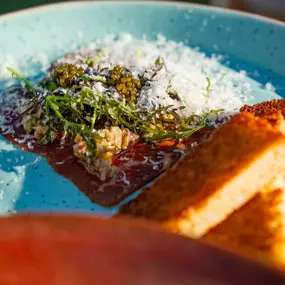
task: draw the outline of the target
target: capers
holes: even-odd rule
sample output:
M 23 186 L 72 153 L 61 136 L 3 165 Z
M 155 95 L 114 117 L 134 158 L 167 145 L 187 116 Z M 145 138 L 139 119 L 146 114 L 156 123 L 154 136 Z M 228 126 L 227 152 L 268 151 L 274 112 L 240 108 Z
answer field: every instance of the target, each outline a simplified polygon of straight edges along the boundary
M 68 88 L 73 86 L 79 78 L 83 75 L 84 71 L 81 67 L 76 67 L 75 65 L 71 64 L 64 64 L 64 65 L 55 70 L 55 77 L 59 85 L 62 87 Z
M 124 98 L 134 101 L 137 93 L 141 88 L 141 86 L 140 81 L 133 76 L 128 70 L 118 65 L 117 65 L 110 71 L 109 78 L 109 83 L 110 85 L 115 87 L 118 93 Z

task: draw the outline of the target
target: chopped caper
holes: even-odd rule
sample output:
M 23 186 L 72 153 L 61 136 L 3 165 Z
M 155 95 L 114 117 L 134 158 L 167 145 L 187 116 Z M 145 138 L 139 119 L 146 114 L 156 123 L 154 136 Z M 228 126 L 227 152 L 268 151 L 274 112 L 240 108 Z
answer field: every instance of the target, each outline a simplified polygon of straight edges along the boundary
M 76 67 L 75 65 L 71 64 L 64 64 L 64 65 L 55 70 L 55 77 L 57 80 L 59 85 L 66 88 L 67 87 L 72 87 L 79 78 L 83 75 L 84 71 L 81 67 Z

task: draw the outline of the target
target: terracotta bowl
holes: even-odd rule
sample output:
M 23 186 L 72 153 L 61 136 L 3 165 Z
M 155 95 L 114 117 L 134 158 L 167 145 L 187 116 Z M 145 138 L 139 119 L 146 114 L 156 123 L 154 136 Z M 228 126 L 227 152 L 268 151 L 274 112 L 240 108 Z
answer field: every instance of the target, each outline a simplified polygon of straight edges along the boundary
M 58 215 L 60 216 L 36 215 L 34 216 L 18 216 L 0 219 L 0 284 L 43 285 L 61 285 L 65 284 L 72 285 L 120 284 L 129 285 L 175 285 L 185 284 L 206 285 L 250 285 L 254 284 L 265 285 L 285 285 L 285 278 L 280 274 L 250 261 L 242 259 L 228 252 L 222 251 L 200 242 L 169 233 L 154 225 L 140 221 L 113 219 L 104 219 L 92 217 Z

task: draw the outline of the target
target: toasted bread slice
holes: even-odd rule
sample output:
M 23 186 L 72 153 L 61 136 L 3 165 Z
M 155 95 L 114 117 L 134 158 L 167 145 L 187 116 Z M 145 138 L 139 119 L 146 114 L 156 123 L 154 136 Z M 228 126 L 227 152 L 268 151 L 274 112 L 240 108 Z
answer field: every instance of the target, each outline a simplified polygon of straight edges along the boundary
M 275 128 L 266 120 L 245 112 L 237 115 L 228 123 L 216 129 L 207 141 L 198 148 L 194 156 L 185 156 L 174 168 L 170 170 L 150 188 L 144 189 L 138 197 L 121 208 L 119 213 L 137 216 L 156 221 L 167 227 L 171 230 L 187 236 L 200 237 L 227 218 L 232 212 L 238 209 L 251 199 L 261 189 L 272 180 L 274 176 L 283 170 L 285 166 L 285 145 L 284 134 Z
M 240 209 L 236 211 L 225 221 L 207 233 L 207 234 L 202 238 L 220 246 L 228 248 L 241 254 L 248 257 L 253 257 L 265 263 L 270 264 L 282 270 L 285 270 L 285 190 L 283 187 L 272 190 L 269 190 L 259 193 L 248 203 Z
M 284 118 L 281 111 L 279 110 L 275 111 L 274 109 L 270 113 L 270 110 L 266 110 L 266 112 L 258 112 L 259 109 L 258 108 L 255 112 L 254 106 L 256 106 L 256 105 L 254 105 L 251 113 L 256 116 L 262 118 L 266 120 L 276 129 L 284 133 L 285 133 L 285 125 Z M 285 102 L 285 99 L 281 99 L 284 100 Z M 259 104 L 257 104 L 258 107 Z
M 267 113 L 259 114 L 255 114 L 253 115 L 258 116 L 262 118 L 267 120 L 275 129 L 279 130 L 284 133 L 285 133 L 285 125 L 284 118 L 280 111 L 276 111 L 278 112 Z

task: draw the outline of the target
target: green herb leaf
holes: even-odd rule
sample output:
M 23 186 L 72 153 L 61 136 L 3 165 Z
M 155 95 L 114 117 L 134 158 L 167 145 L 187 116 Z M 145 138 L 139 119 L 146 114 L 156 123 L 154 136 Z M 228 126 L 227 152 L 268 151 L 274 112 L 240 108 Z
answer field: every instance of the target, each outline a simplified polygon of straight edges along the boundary
M 107 83 L 107 81 L 104 77 L 100 76 L 91 76 L 84 74 L 82 77 L 85 79 L 93 81 L 99 81 L 97 82 Z
M 206 97 L 206 103 L 208 103 L 209 97 L 209 93 L 211 85 L 211 82 L 209 78 L 207 76 L 206 78 L 207 82 L 206 93 L 203 93 L 203 96 Z
M 206 88 L 207 91 L 209 91 L 211 86 L 211 82 L 209 77 L 206 77 L 207 82 L 208 84 Z
M 35 96 L 36 90 L 33 84 L 21 75 L 16 71 L 13 69 L 9 67 L 6 68 L 12 73 L 12 75 L 16 77 L 20 80 L 24 82 L 25 86 L 28 90 L 29 91 L 31 92 L 33 96 Z

